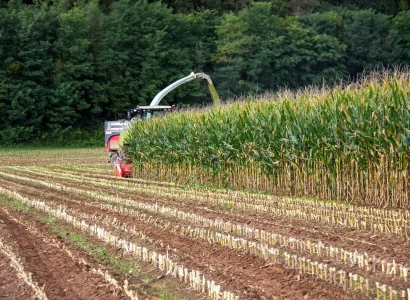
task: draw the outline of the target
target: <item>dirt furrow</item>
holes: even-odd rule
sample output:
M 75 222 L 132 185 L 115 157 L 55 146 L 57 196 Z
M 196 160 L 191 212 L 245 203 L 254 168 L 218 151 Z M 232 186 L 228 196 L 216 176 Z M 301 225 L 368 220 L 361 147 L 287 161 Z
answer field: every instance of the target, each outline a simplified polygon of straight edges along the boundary
M 238 291 L 245 298 L 253 299 L 258 298 L 274 299 L 275 296 L 295 299 L 299 299 L 309 294 L 314 298 L 326 299 L 332 295 L 336 295 L 340 299 L 352 299 L 351 295 L 345 296 L 344 292 L 326 283 L 317 282 L 306 276 L 301 276 L 292 271 L 284 269 L 277 265 L 270 265 L 266 266 L 266 262 L 260 259 L 244 254 L 214 245 L 210 245 L 201 241 L 193 241 L 190 239 L 168 231 L 155 228 L 147 224 L 109 212 L 100 212 L 103 213 L 108 213 L 112 216 L 131 225 L 135 225 L 138 230 L 142 231 L 151 239 L 158 241 L 164 241 L 164 245 L 169 246 L 172 252 L 175 248 L 177 252 L 169 254 L 177 256 L 177 260 L 189 266 L 193 266 L 221 282 L 225 281 L 230 291 Z M 90 213 L 99 213 L 96 209 L 83 206 L 82 211 Z M 157 244 L 150 246 L 160 250 L 165 251 Z M 53 200 L 61 201 L 61 197 Z M 307 291 L 320 291 L 313 293 Z M 77 205 L 69 205 L 74 208 Z
M 64 221 L 53 218 L 42 212 L 25 207 L 24 211 L 28 213 L 20 214 L 12 210 L 4 210 L 10 218 L 29 229 L 30 233 L 45 241 L 50 245 L 66 254 L 85 271 L 91 272 L 93 275 L 98 274 L 100 278 L 106 278 L 106 271 L 110 273 L 111 278 L 116 279 L 116 283 L 111 282 L 114 294 L 120 299 L 125 299 L 123 295 L 123 285 L 125 278 L 128 282 L 128 290 L 138 294 L 138 300 L 148 300 L 171 299 L 192 300 L 209 299 L 206 295 L 200 294 L 195 290 L 187 288 L 186 284 L 181 283 L 158 269 L 150 263 L 146 263 L 136 260 L 128 254 L 124 254 L 123 251 L 102 241 L 95 237 L 91 236 L 85 237 L 82 231 L 70 225 L 63 225 Z M 15 209 L 15 204 L 11 204 L 11 208 Z M 67 237 L 73 235 L 74 240 Z M 102 285 L 105 289 L 108 283 Z M 17 209 L 23 209 L 19 205 Z M 0 209 L 2 209 L 1 202 Z
M 396 262 L 406 264 L 410 255 L 410 239 L 396 236 L 378 235 L 369 232 L 355 231 L 344 228 L 337 228 L 329 225 L 319 224 L 312 222 L 281 217 L 255 212 L 228 212 L 221 210 L 216 206 L 204 203 L 197 203 L 192 207 L 192 202 L 174 198 L 145 195 L 128 194 L 117 190 L 113 190 L 107 187 L 96 186 L 91 183 L 84 181 L 83 189 L 88 187 L 92 190 L 99 190 L 111 195 L 148 203 L 157 203 L 161 205 L 171 206 L 186 212 L 193 212 L 212 219 L 221 219 L 235 223 L 246 224 L 251 227 L 261 229 L 291 237 L 303 239 L 308 239 L 312 241 L 320 241 L 326 244 L 352 251 L 366 252 L 370 255 L 375 255 L 387 260 L 395 259 Z M 80 188 L 78 183 L 70 183 L 70 179 L 62 179 L 54 176 L 53 181 L 69 186 Z M 50 180 L 48 176 L 38 175 L 46 180 Z M 23 175 L 33 179 L 34 176 L 27 174 Z
M 123 295 L 117 295 L 110 288 L 103 279 L 82 270 L 80 266 L 73 261 L 65 254 L 32 235 L 26 228 L 12 220 L 0 208 L 0 222 L 5 226 L 2 226 L 3 235 L 13 243 L 13 247 L 21 259 L 27 270 L 32 273 L 39 286 L 45 286 L 44 290 L 49 299 L 125 299 Z
M 16 269 L 12 267 L 12 262 L 10 258 L 4 253 L 0 250 L 0 299 L 36 299 L 35 293 L 32 288 L 27 285 L 18 273 Z M 0 239 L 3 235 L 6 227 L 3 220 L 0 219 L 0 233 L 1 231 Z
M 376 275 L 375 273 L 367 272 L 363 269 L 354 266 L 350 264 L 343 264 L 340 262 L 335 262 L 325 258 L 312 254 L 307 253 L 305 256 L 315 261 L 326 263 L 329 267 L 334 266 L 338 269 L 343 269 L 349 272 L 365 275 L 369 278 L 374 278 L 374 281 L 390 282 L 391 278 L 387 276 Z M 98 205 L 93 205 L 95 206 L 86 208 L 90 213 L 94 212 L 97 214 L 114 216 L 114 218 L 124 223 L 132 224 L 139 229 L 153 226 L 155 225 L 144 223 L 131 216 L 124 217 L 124 215 L 113 212 L 109 210 L 101 210 Z M 52 193 L 48 192 L 43 194 L 42 200 L 46 199 L 53 200 L 55 196 L 60 200 L 65 202 L 70 207 L 75 207 L 79 210 L 85 211 L 84 210 L 82 202 L 87 205 L 91 205 L 87 203 L 84 203 L 84 199 L 82 196 L 78 199 L 79 195 L 73 195 L 68 194 L 71 198 L 64 197 L 60 195 L 66 192 L 54 192 Z M 168 219 L 174 224 L 180 224 L 178 227 L 184 224 L 191 226 L 194 224 L 174 219 Z M 393 285 L 400 288 L 405 288 L 404 282 L 397 281 Z M 296 252 L 291 249 L 286 249 L 286 251 L 291 253 L 293 252 L 300 255 L 296 250 Z M 32 195 L 37 195 L 40 191 L 31 192 Z M 143 230 L 146 234 L 149 228 Z M 25 188 L 24 193 L 30 192 Z M 71 199 L 74 196 L 77 200 Z M 72 204 L 70 202 L 72 201 L 76 201 Z

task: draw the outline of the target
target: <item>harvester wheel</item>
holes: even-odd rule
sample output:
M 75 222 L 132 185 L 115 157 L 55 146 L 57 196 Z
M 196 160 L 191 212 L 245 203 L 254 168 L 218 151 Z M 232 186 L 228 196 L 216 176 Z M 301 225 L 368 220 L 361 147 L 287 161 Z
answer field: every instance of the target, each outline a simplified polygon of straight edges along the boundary
M 118 155 L 117 154 L 113 154 L 110 159 L 111 166 L 114 168 L 116 167 L 116 163 Z

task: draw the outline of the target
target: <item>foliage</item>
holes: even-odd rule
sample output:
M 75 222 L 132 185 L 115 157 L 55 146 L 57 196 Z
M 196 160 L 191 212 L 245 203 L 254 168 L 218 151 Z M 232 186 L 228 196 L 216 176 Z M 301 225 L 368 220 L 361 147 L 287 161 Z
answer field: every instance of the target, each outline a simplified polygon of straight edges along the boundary
M 365 70 L 371 70 L 384 68 L 395 65 L 400 64 L 402 55 L 403 46 L 400 46 L 400 38 L 401 32 L 393 27 L 391 19 L 389 16 L 378 14 L 371 10 L 357 11 L 345 10 L 338 14 L 333 12 L 318 14 L 314 14 L 301 18 L 306 25 L 310 26 L 320 33 L 332 36 L 339 40 L 346 48 L 346 54 L 343 60 L 343 64 L 348 74 L 352 77 L 356 77 Z
M 40 1 L 27 5 L 30 1 L 9 0 L 0 5 L 0 144 L 25 143 L 44 140 L 44 136 L 63 136 L 68 128 L 79 128 L 83 133 L 95 123 L 122 117 L 125 110 L 138 104 L 148 104 L 157 92 L 172 82 L 187 75 L 192 71 L 209 73 L 223 99 L 272 90 L 327 84 L 354 77 L 366 70 L 410 63 L 408 2 L 404 0 L 390 2 L 383 0 L 370 2 L 356 0 L 336 1 L 292 1 L 276 0 L 251 2 L 247 0 L 168 1 L 162 2 L 150 0 L 84 1 L 61 0 L 57 2 Z M 164 99 L 164 104 L 195 105 L 211 103 L 211 98 L 204 82 L 194 81 L 175 90 Z M 403 10 L 394 17 L 382 13 L 394 13 Z
M 10 138 L 20 138 L 22 142 L 31 135 L 39 134 L 39 128 L 47 121 L 47 115 L 43 114 L 49 108 L 52 101 L 53 90 L 50 85 L 51 75 L 53 69 L 52 42 L 56 35 L 55 15 L 44 5 L 40 5 L 34 10 L 26 6 L 22 6 L 17 10 L 1 11 L 1 23 L 2 33 L 0 37 L 1 48 L 0 57 L 0 100 L 2 112 L 0 119 L 0 128 L 7 131 L 11 134 Z
M 149 122 L 137 122 L 130 131 L 129 144 L 137 161 L 153 160 L 174 163 L 185 161 L 194 162 L 212 167 L 214 158 L 221 162 L 235 165 L 239 164 L 246 165 L 250 160 L 270 167 L 280 162 L 292 160 L 293 156 L 324 160 L 328 168 L 333 168 L 334 157 L 343 157 L 347 159 L 363 160 L 363 164 L 372 163 L 377 164 L 382 153 L 386 153 L 389 157 L 397 154 L 401 157 L 410 154 L 409 141 L 410 113 L 407 95 L 409 86 L 407 73 L 400 75 L 395 74 L 392 78 L 385 77 L 367 80 L 362 84 L 357 86 L 353 84 L 343 89 L 337 88 L 326 92 L 318 91 L 302 92 L 298 94 L 287 94 L 264 101 L 229 104 L 221 108 L 213 108 L 202 112 L 192 111 L 156 119 Z
M 128 151 L 137 167 L 147 164 L 157 164 L 174 167 L 187 166 L 204 170 L 227 180 L 239 169 L 252 169 L 254 173 L 263 174 L 274 182 L 280 182 L 285 185 L 281 176 L 288 177 L 290 189 L 306 189 L 302 186 L 321 182 L 329 187 L 332 197 L 352 197 L 352 193 L 340 187 L 349 182 L 352 186 L 364 184 L 358 191 L 365 193 L 363 187 L 376 178 L 390 181 L 385 185 L 393 187 L 406 179 L 410 152 L 410 108 L 408 94 L 410 90 L 409 73 L 395 73 L 386 75 L 373 74 L 372 78 L 341 88 L 303 91 L 296 94 L 286 92 L 278 96 L 271 96 L 265 101 L 248 100 L 244 103 L 237 103 L 211 109 L 201 112 L 192 111 L 146 122 L 137 122 L 128 132 Z M 389 197 L 391 191 L 386 191 L 382 197 Z M 309 174 L 313 177 L 311 182 L 306 182 Z M 357 171 L 359 177 L 349 177 Z M 408 197 L 407 191 L 404 196 Z
M 310 28 L 306 27 L 295 18 L 281 18 L 272 13 L 272 5 L 268 3 L 256 3 L 251 7 L 243 10 L 237 15 L 229 14 L 223 19 L 221 26 L 217 27 L 218 40 L 216 41 L 217 49 L 214 59 L 218 66 L 215 75 L 215 79 L 230 78 L 227 82 L 222 82 L 221 94 L 225 96 L 236 95 L 243 91 L 252 92 L 258 92 L 266 90 L 273 90 L 281 86 L 295 88 L 314 83 L 331 82 L 344 77 L 345 69 L 342 62 L 345 55 L 346 46 L 342 45 L 336 38 L 323 34 L 319 34 Z
M 404 58 L 403 63 L 408 64 L 410 64 L 410 12 L 409 10 L 399 13 L 394 19 L 394 27 L 396 31 L 400 33 L 401 41 L 400 40 L 400 45 L 403 50 Z
M 348 46 L 346 66 L 349 73 L 354 76 L 366 69 L 381 68 L 400 63 L 401 49 L 398 44 L 400 39 L 397 31 L 393 30 L 390 17 L 385 15 L 377 14 L 369 10 L 367 11 L 345 11 L 341 13 L 343 20 L 343 33 L 342 42 Z

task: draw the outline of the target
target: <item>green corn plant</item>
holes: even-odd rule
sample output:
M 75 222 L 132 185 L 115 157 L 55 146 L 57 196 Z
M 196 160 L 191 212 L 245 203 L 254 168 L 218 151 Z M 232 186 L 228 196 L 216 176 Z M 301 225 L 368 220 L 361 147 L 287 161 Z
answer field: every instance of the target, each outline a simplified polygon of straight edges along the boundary
M 193 182 L 253 190 L 271 191 L 283 195 L 310 196 L 328 199 L 337 199 L 360 204 L 406 208 L 410 207 L 408 176 L 409 170 L 408 166 L 410 139 L 410 111 L 409 106 L 410 72 L 375 74 L 356 83 L 327 90 L 313 89 L 296 93 L 286 92 L 261 99 L 249 99 L 244 102 L 227 104 L 202 111 L 194 110 L 134 124 L 128 137 L 129 151 L 137 170 L 144 170 L 152 174 L 152 179 L 173 179 L 182 182 Z

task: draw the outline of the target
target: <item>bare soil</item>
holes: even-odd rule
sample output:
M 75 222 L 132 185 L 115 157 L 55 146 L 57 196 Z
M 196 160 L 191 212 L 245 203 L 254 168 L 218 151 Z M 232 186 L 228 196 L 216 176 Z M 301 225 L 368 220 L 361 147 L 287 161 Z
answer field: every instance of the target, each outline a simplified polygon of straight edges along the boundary
M 124 295 L 119 291 L 113 290 L 102 278 L 92 274 L 83 269 L 81 265 L 72 260 L 66 253 L 46 243 L 29 232 L 26 227 L 12 220 L 0 208 L 0 223 L 2 223 L 2 236 L 11 243 L 15 252 L 21 260 L 27 271 L 33 274 L 33 277 L 40 287 L 45 287 L 44 291 L 50 299 L 125 299 Z M 4 286 L 5 293 L 14 293 L 14 288 L 12 285 Z M 0 272 L 0 282 L 7 280 L 7 273 Z
M 5 254 L 0 251 L 0 299 L 34 299 L 35 295 L 34 291 L 27 285 L 17 272 L 11 265 L 11 260 Z M 0 238 L 2 238 L 5 232 L 6 225 L 3 220 L 0 219 Z
M 242 299 L 300 299 L 307 296 L 311 299 L 329 299 L 332 295 L 340 299 L 355 299 L 354 295 L 346 295 L 343 290 L 324 282 L 319 282 L 306 275 L 301 275 L 294 271 L 285 269 L 279 265 L 269 264 L 262 259 L 215 245 L 211 245 L 201 241 L 188 238 L 169 231 L 159 229 L 137 220 L 132 217 L 126 217 L 111 211 L 85 206 L 71 201 L 68 206 L 74 209 L 78 209 L 89 214 L 110 215 L 122 223 L 126 223 L 131 226 L 135 226 L 139 231 L 143 231 L 150 239 L 157 241 L 154 245 L 147 245 L 145 241 L 139 241 L 157 252 L 164 252 L 168 246 L 171 250 L 170 256 L 185 265 L 200 271 L 214 279 L 224 283 L 224 287 L 240 295 Z M 47 190 L 39 188 L 36 194 L 42 194 L 42 199 L 60 203 L 68 204 L 63 196 L 65 192 L 61 192 L 60 196 L 54 195 Z M 27 197 L 32 197 L 35 195 L 21 190 L 17 191 Z M 72 195 L 71 199 L 79 199 Z M 114 227 L 109 230 L 115 232 Z
M 226 290 L 232 291 L 242 299 L 366 299 L 363 294 L 345 291 L 340 287 L 288 269 L 282 265 L 270 263 L 257 257 L 216 244 L 182 235 L 174 231 L 157 227 L 136 218 L 98 207 L 98 200 L 92 199 L 63 190 L 55 190 L 33 183 L 23 183 L 16 179 L 11 179 L 0 176 L 0 186 L 17 192 L 31 199 L 38 199 L 48 203 L 65 205 L 71 213 L 79 216 L 83 213 L 90 215 L 106 216 L 145 234 L 144 239 L 127 233 L 101 218 L 92 221 L 114 233 L 160 253 L 168 251 L 171 258 L 187 267 L 198 270 L 221 285 Z M 368 232 L 272 215 L 260 212 L 235 210 L 212 204 L 173 197 L 154 196 L 147 193 L 127 192 L 97 185 L 85 178 L 82 183 L 55 175 L 25 173 L 23 166 L 21 171 L 6 171 L 26 178 L 58 183 L 65 186 L 85 190 L 100 191 L 104 193 L 125 199 L 148 203 L 156 203 L 213 219 L 220 219 L 234 223 L 242 224 L 291 237 L 317 242 L 351 251 L 366 252 L 371 256 L 408 265 L 410 261 L 410 243 L 408 238 L 392 235 L 378 235 Z M 45 286 L 45 291 L 50 299 L 120 299 L 125 298 L 124 294 L 108 286 L 102 278 L 92 274 L 70 258 L 63 252 L 49 245 L 29 232 L 28 228 L 11 220 L 0 208 L 0 227 L 7 241 L 11 243 L 29 271 L 33 273 L 40 286 Z M 311 257 L 317 260 L 350 272 L 358 272 L 399 289 L 407 288 L 407 283 L 383 276 L 363 272 L 355 266 L 338 265 L 319 257 Z M 174 279 L 166 278 L 167 289 L 180 291 L 180 297 L 198 299 L 202 297 Z M 30 290 L 21 285 L 19 290 L 15 288 L 16 281 L 5 283 L 7 294 L 14 290 L 30 296 Z M 188 222 L 160 216 L 175 225 L 193 225 Z M 92 241 L 121 257 L 121 252 L 98 241 Z M 53 234 L 39 222 L 35 222 L 36 228 L 47 235 Z M 141 288 L 141 278 L 131 278 L 130 282 Z M 15 217 L 30 219 L 30 217 L 14 211 Z M 148 266 L 141 265 L 141 269 L 151 275 Z M 151 282 L 144 285 L 146 291 L 152 290 Z M 7 281 L 0 270 L 0 283 Z M 154 183 L 146 183 L 147 189 L 154 186 Z M 62 174 L 71 172 L 62 169 Z M 119 273 L 115 275 L 124 280 Z
M 310 221 L 300 220 L 278 216 L 274 216 L 266 213 L 249 211 L 227 211 L 220 207 L 208 203 L 200 202 L 194 203 L 185 199 L 174 198 L 170 197 L 156 197 L 145 194 L 126 193 L 106 187 L 97 186 L 86 181 L 80 186 L 76 183 L 70 183 L 70 179 L 62 179 L 54 176 L 53 181 L 72 187 L 93 190 L 99 190 L 111 195 L 141 202 L 152 203 L 156 203 L 170 207 L 176 208 L 186 212 L 191 212 L 212 219 L 220 219 L 240 224 L 246 224 L 254 228 L 261 229 L 291 237 L 302 239 L 306 239 L 317 242 L 320 241 L 325 244 L 351 251 L 365 252 L 371 256 L 375 255 L 387 261 L 395 259 L 396 263 L 408 264 L 410 255 L 410 238 L 394 235 L 378 234 L 341 227 L 337 227 L 326 224 Z M 49 176 L 23 174 L 30 178 L 42 178 L 45 180 L 50 180 Z

